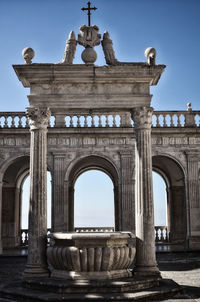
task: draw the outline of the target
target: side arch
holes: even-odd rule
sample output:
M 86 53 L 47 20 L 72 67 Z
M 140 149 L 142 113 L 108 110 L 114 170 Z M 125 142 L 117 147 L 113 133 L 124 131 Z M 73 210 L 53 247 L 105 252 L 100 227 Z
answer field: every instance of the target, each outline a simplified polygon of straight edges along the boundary
M 94 155 L 90 155 L 81 158 L 77 160 L 77 159 L 71 164 L 68 170 L 65 175 L 65 181 L 67 182 L 66 195 L 67 196 L 66 200 L 68 212 L 67 219 L 68 231 L 74 231 L 74 186 L 77 179 L 80 175 L 86 171 L 94 169 L 99 170 L 107 174 L 111 179 L 113 183 L 114 189 L 114 198 L 115 230 L 120 230 L 120 203 L 119 184 L 120 180 L 118 171 L 115 165 L 111 161 L 106 158 L 102 156 Z
M 186 211 L 186 195 L 185 176 L 185 172 L 183 167 L 178 160 L 170 156 L 168 156 L 161 154 L 163 155 L 154 155 L 152 158 L 152 162 L 153 170 L 161 175 L 165 181 L 167 189 L 167 207 L 168 225 L 169 239 L 171 243 L 183 245 L 186 241 L 187 226 Z
M 18 156 L 12 158 L 5 162 L 1 168 L 2 176 L 2 203 L 1 224 L 2 228 L 1 232 L 3 245 L 4 248 L 12 248 L 16 246 L 20 245 L 21 238 L 20 227 L 20 217 L 21 197 L 22 193 L 21 189 L 21 185 L 25 176 L 28 172 L 30 159 L 28 155 L 24 155 Z

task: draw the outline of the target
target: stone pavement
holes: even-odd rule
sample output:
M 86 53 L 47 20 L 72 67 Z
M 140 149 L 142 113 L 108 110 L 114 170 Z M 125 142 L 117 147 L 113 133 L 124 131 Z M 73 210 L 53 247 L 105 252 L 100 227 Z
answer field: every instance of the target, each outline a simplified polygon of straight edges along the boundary
M 175 252 L 173 253 L 157 253 L 157 258 L 159 265 L 163 278 L 172 279 L 179 284 L 184 287 L 184 294 L 171 299 L 162 300 L 168 302 L 200 302 L 200 253 L 193 253 Z M 26 256 L 18 256 L 14 257 L 8 256 L 0 256 L 0 289 L 4 286 L 6 282 L 14 281 L 15 282 L 19 281 L 22 277 L 22 275 L 26 261 Z M 5 299 L 1 299 L 0 297 L 0 302 L 8 301 Z

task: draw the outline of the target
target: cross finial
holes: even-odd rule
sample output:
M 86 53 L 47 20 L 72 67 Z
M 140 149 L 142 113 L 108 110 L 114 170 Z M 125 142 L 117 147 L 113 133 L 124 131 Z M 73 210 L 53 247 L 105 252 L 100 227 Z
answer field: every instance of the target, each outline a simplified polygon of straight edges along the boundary
M 91 2 L 90 1 L 86 4 L 88 4 L 88 6 L 89 7 L 85 8 L 84 7 L 80 9 L 84 11 L 85 10 L 89 11 L 88 12 L 88 15 L 87 13 L 88 17 L 88 26 L 90 26 L 90 22 L 91 10 L 95 10 L 98 8 L 94 7 L 91 7 Z

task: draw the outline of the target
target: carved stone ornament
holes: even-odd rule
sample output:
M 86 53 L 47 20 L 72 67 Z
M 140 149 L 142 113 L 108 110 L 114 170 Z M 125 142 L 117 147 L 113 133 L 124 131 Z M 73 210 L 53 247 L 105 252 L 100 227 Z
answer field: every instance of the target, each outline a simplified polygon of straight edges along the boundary
M 80 28 L 80 34 L 78 34 L 78 43 L 83 46 L 85 47 L 89 47 L 94 48 L 92 47 L 96 46 L 100 44 L 101 34 L 98 34 L 99 29 L 95 24 L 94 26 L 90 26 L 82 25 Z
M 68 38 L 67 43 L 66 41 L 66 46 L 63 61 L 62 59 L 62 63 L 68 64 L 72 64 L 73 62 L 74 57 L 76 49 L 77 42 L 75 38 L 75 34 L 74 31 L 71 31 Z
M 152 118 L 153 108 L 151 107 L 141 107 L 134 109 L 132 112 L 132 117 L 134 121 L 134 125 L 135 129 L 151 129 L 152 123 Z
M 116 58 L 115 57 L 115 53 L 114 53 L 112 40 L 111 40 L 108 32 L 106 32 L 108 31 L 104 32 L 103 39 L 101 42 L 103 49 L 105 57 L 106 63 L 109 65 L 116 65 L 118 62 Z
M 45 107 L 41 108 L 35 107 L 28 107 L 30 108 L 26 108 L 26 114 L 29 120 L 30 128 L 33 129 L 46 129 L 48 125 L 50 116 L 51 116 L 51 112 L 49 108 Z
M 29 47 L 27 47 L 23 49 L 22 52 L 22 56 L 24 57 L 24 61 L 26 64 L 30 64 L 32 63 L 32 59 L 34 58 L 35 53 L 33 49 Z
M 145 54 L 144 52 L 146 58 L 147 58 L 149 66 L 150 65 L 154 65 L 156 64 L 155 59 L 156 61 L 156 52 L 155 48 L 151 47 L 149 47 L 145 50 Z

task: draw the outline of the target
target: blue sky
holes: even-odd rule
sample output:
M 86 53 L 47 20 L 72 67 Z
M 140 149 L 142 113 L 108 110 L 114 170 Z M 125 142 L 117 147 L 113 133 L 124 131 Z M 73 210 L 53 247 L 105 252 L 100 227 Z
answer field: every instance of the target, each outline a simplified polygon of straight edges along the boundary
M 192 107 L 195 111 L 200 109 L 200 78 L 198 72 L 200 68 L 200 61 L 198 53 L 200 46 L 199 34 L 200 30 L 200 0 L 96 0 L 90 2 L 99 9 L 92 13 L 92 23 L 98 26 L 102 35 L 106 29 L 110 34 L 118 61 L 140 62 L 145 61 L 144 52 L 147 47 L 151 46 L 157 49 L 157 64 L 165 64 L 167 67 L 158 85 L 150 89 L 153 94 L 152 105 L 155 110 L 186 110 L 188 102 L 192 102 Z M 23 88 L 12 68 L 12 64 L 23 64 L 22 49 L 28 46 L 32 47 L 35 51 L 34 63 L 56 63 L 62 60 L 69 31 L 74 30 L 77 36 L 80 26 L 87 23 L 87 16 L 86 12 L 81 11 L 81 7 L 86 6 L 87 1 L 79 0 L 0 0 L 0 101 L 1 111 L 24 111 L 28 105 L 27 96 L 30 90 Z M 98 54 L 97 65 L 104 65 L 105 63 L 101 45 L 95 48 Z M 83 48 L 78 45 L 74 63 L 82 63 L 80 56 Z
M 200 29 L 200 0 L 96 0 L 90 2 L 99 9 L 92 13 L 92 24 L 98 25 L 101 35 L 106 29 L 112 38 L 117 59 L 121 61 L 145 61 L 144 52 L 147 47 L 151 46 L 157 49 L 157 63 L 168 65 L 158 85 L 150 90 L 154 95 L 151 103 L 156 110 L 185 110 L 187 101 L 192 102 L 193 109 L 199 110 L 200 88 L 199 72 L 200 62 L 198 54 L 200 47 L 199 33 Z M 18 80 L 12 68 L 12 64 L 23 64 L 21 53 L 23 48 L 29 46 L 35 50 L 34 63 L 58 62 L 62 60 L 66 40 L 70 31 L 74 30 L 77 36 L 81 25 L 87 23 L 87 16 L 86 12 L 81 11 L 81 7 L 86 6 L 87 0 L 4 0 L 0 0 L 0 64 L 1 68 L 0 79 L 0 97 L 1 111 L 23 110 L 29 104 L 26 97 L 30 89 L 25 89 Z M 98 54 L 97 65 L 104 65 L 105 63 L 101 46 L 96 47 Z M 79 45 L 74 63 L 81 63 L 80 54 L 83 48 Z

